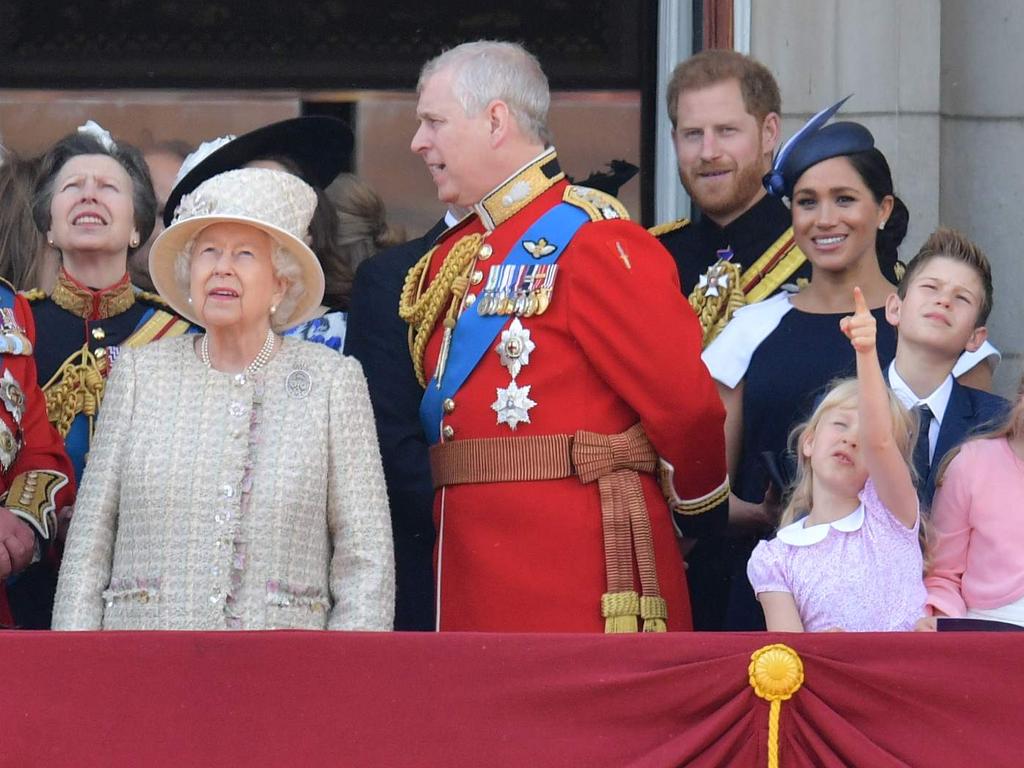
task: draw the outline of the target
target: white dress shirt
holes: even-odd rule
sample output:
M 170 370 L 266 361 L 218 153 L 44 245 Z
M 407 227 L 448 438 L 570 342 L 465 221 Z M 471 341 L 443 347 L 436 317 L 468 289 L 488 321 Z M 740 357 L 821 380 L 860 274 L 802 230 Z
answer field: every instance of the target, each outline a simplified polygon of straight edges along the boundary
M 893 361 L 888 368 L 888 379 L 891 388 L 906 408 L 911 409 L 920 405 L 927 405 L 933 416 L 929 429 L 929 465 L 933 459 L 937 441 L 943 418 L 949 402 L 953 386 L 953 374 L 948 375 L 941 385 L 925 398 L 919 398 L 911 389 L 899 374 Z

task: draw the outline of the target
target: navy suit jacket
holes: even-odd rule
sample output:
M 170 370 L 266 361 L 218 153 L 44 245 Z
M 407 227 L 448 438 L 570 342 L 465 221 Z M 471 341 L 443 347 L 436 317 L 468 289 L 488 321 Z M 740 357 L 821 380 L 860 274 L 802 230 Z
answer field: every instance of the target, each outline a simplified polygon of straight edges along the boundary
M 929 467 L 916 467 L 920 480 L 920 495 L 926 510 L 930 508 L 934 494 L 937 471 L 944 456 L 971 436 L 997 425 L 1008 415 L 1011 405 L 1006 399 L 990 393 L 961 385 L 954 379 L 952 392 L 942 421 L 931 463 Z
M 427 251 L 445 227 L 443 219 L 422 237 L 385 250 L 360 265 L 355 278 L 348 317 L 344 352 L 360 360 L 367 379 L 374 412 L 390 503 L 395 548 L 397 588 L 395 630 L 433 630 L 435 626 L 433 564 L 434 529 L 432 519 L 433 490 L 428 455 L 428 445 L 419 421 L 419 405 L 424 391 L 415 376 L 408 348 L 408 326 L 397 314 L 400 295 L 407 272 Z

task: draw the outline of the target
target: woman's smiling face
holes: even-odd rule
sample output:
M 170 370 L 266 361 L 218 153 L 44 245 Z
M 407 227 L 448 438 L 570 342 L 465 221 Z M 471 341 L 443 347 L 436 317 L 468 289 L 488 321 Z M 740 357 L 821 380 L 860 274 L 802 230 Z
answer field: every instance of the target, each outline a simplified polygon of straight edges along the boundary
M 877 258 L 875 248 L 877 231 L 892 213 L 893 197 L 887 196 L 879 203 L 860 175 L 846 157 L 840 156 L 825 160 L 806 170 L 796 182 L 792 199 L 792 222 L 796 242 L 815 268 L 831 271 L 842 271 L 859 264 L 864 257 Z

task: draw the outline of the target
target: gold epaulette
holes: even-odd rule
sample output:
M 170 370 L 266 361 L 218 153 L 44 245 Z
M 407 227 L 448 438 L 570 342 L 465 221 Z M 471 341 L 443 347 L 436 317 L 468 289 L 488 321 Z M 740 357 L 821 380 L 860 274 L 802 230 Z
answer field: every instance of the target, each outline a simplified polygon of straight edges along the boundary
M 33 303 L 47 298 L 47 293 L 39 288 L 34 288 L 18 292 L 28 301 Z
M 162 308 L 169 308 L 169 306 L 165 300 L 158 294 L 140 289 L 136 289 L 135 294 L 137 300 L 139 300 L 158 305 Z
M 614 219 L 631 220 L 628 211 L 618 199 L 602 191 L 577 185 L 568 185 L 563 194 L 563 201 L 571 204 L 585 211 L 592 221 L 597 221 Z
M 69 480 L 65 474 L 51 470 L 32 470 L 21 474 L 13 479 L 4 504 L 15 515 L 31 525 L 43 539 L 48 540 L 56 530 L 56 508 L 55 499 L 59 490 L 68 484 Z
M 663 223 L 649 228 L 648 231 L 653 237 L 660 237 L 667 234 L 681 229 L 691 224 L 690 220 L 686 218 L 682 218 L 677 220 Z

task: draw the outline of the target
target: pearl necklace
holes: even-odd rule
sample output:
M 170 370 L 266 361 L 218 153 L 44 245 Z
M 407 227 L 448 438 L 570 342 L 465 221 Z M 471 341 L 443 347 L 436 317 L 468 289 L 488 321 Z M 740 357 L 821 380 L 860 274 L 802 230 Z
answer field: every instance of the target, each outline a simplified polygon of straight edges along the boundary
M 272 329 L 268 329 L 266 338 L 259 352 L 250 364 L 245 368 L 244 373 L 252 375 L 268 363 L 273 352 L 277 337 Z M 204 334 L 201 340 L 199 353 L 202 363 L 208 368 L 212 368 L 209 350 L 209 338 L 208 334 Z

